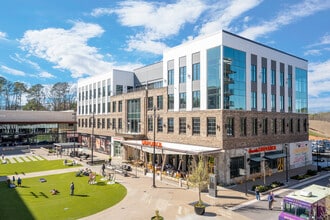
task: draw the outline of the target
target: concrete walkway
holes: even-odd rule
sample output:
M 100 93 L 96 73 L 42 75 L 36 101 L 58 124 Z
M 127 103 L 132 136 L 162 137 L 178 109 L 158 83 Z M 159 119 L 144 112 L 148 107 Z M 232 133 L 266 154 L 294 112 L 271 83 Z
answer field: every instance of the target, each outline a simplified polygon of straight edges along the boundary
M 165 219 L 186 220 L 218 219 L 222 220 L 237 219 L 244 220 L 249 218 L 242 216 L 237 213 L 232 211 L 241 206 L 255 201 L 254 193 L 249 191 L 247 197 L 245 193 L 245 184 L 236 185 L 231 188 L 218 187 L 218 197 L 211 197 L 206 193 L 202 193 L 202 199 L 207 205 L 206 212 L 203 216 L 199 216 L 194 213 L 193 203 L 198 200 L 198 193 L 196 189 L 189 189 L 180 187 L 177 183 L 164 179 L 161 181 L 156 177 L 156 188 L 152 188 L 152 175 L 145 175 L 141 172 L 137 171 L 137 178 L 135 175 L 135 169 L 133 169 L 131 175 L 127 177 L 117 174 L 116 181 L 124 185 L 127 189 L 127 196 L 119 203 L 114 206 L 96 214 L 83 218 L 83 220 L 108 219 L 138 219 L 144 220 L 149 219 L 155 215 L 155 211 L 159 210 L 160 215 Z M 68 172 L 77 171 L 79 167 L 75 167 L 66 169 L 55 170 L 33 173 L 27 173 L 24 178 L 39 176 L 43 176 Z M 286 177 L 284 172 L 267 177 L 267 182 L 269 183 L 275 180 L 284 182 Z M 56 156 L 49 156 L 44 150 L 34 150 L 34 154 L 42 156 L 48 159 L 61 159 Z M 89 167 L 95 172 L 99 173 L 102 165 L 90 166 L 83 162 L 84 167 Z M 97 159 L 107 159 L 107 155 L 101 154 L 96 152 L 94 158 Z M 247 182 L 248 189 L 251 189 L 253 184 L 261 184 L 257 181 L 263 181 L 259 179 L 254 182 Z M 287 184 L 288 188 L 300 183 L 297 181 L 290 180 Z M 297 169 L 289 172 L 291 176 L 295 173 L 304 173 L 302 169 Z M 121 164 L 121 161 L 117 158 L 113 158 L 112 164 Z M 321 172 L 320 175 L 330 175 L 328 172 Z M 67 158 L 62 155 L 62 159 Z

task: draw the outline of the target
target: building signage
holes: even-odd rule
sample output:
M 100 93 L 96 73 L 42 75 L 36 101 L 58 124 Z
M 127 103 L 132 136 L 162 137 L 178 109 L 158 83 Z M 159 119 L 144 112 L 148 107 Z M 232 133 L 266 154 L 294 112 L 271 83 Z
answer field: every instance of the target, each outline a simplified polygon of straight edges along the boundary
M 157 148 L 162 148 L 162 143 L 160 142 L 156 142 L 148 140 L 142 140 L 142 145 L 145 146 L 153 146 L 151 147 L 155 146 Z
M 275 145 L 273 146 L 262 146 L 257 148 L 251 149 L 250 149 L 247 151 L 251 154 L 252 153 L 257 153 L 261 152 L 270 151 L 276 150 L 276 146 Z

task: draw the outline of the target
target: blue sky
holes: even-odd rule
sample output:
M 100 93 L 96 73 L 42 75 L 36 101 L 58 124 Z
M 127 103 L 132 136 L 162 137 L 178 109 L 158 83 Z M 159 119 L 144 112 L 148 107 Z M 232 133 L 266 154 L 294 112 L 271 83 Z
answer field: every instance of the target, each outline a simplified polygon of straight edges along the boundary
M 0 75 L 13 82 L 19 81 L 31 85 L 39 83 L 46 86 L 58 82 L 76 83 L 78 79 L 108 72 L 113 68 L 130 70 L 162 60 L 162 51 L 167 48 L 195 38 L 199 36 L 213 33 L 223 29 L 309 60 L 309 112 L 330 111 L 330 0 L 186 0 L 152 1 L 81 0 L 58 0 L 54 1 L 36 0 L 7 0 L 1 2 L 0 13 Z

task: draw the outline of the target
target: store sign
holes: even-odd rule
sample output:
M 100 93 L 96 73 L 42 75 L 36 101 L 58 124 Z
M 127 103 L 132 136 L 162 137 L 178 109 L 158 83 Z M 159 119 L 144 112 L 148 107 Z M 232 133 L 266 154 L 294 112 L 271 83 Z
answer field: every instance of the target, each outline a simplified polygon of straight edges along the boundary
M 155 141 L 146 140 L 142 140 L 142 145 L 145 146 L 149 146 L 153 147 L 154 146 L 158 148 L 162 148 L 162 143 L 160 142 L 155 142 L 157 141 L 153 142 Z
M 257 148 L 251 149 L 250 149 L 247 151 L 251 154 L 252 153 L 256 153 L 270 151 L 276 150 L 276 146 L 262 146 Z

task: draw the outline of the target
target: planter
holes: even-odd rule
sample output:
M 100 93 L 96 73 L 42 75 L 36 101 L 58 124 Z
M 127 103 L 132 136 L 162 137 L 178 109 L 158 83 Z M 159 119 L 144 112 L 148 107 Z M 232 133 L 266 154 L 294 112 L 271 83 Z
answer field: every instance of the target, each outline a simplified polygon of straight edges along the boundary
M 203 215 L 205 212 L 205 206 L 196 206 L 195 204 L 194 209 L 196 214 L 199 215 Z
M 151 220 L 163 220 L 165 219 L 161 216 L 155 216 L 151 217 Z

